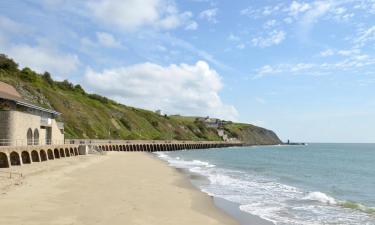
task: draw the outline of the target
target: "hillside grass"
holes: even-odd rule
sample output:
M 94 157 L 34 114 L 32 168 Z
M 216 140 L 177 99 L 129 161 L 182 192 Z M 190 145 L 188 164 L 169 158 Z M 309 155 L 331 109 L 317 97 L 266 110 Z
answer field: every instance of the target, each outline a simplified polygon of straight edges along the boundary
M 161 115 L 148 110 L 131 107 L 121 104 L 100 95 L 87 93 L 80 85 L 74 85 L 68 81 L 54 81 L 49 73 L 39 74 L 28 68 L 20 70 L 15 62 L 4 55 L 0 55 L 0 80 L 14 86 L 26 100 L 34 104 L 47 108 L 53 109 L 63 114 L 57 119 L 65 123 L 65 138 L 116 139 L 122 139 L 183 140 L 202 140 L 217 141 L 221 140 L 217 133 L 216 129 L 207 127 L 201 122 L 194 117 L 188 117 L 176 115 L 171 116 Z M 224 127 L 231 137 L 244 137 L 241 133 L 244 128 L 255 128 L 255 126 L 244 124 L 240 124 L 232 123 Z

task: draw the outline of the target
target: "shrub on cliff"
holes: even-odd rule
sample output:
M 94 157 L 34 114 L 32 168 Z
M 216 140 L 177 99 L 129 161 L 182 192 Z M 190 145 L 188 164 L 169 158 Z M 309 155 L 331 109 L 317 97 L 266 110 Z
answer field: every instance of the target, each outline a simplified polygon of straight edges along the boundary
M 21 79 L 25 81 L 31 82 L 35 82 L 38 78 L 38 74 L 37 74 L 29 68 L 27 67 L 23 68 L 20 74 Z
M 43 79 L 51 86 L 55 85 L 54 84 L 54 82 L 49 72 L 45 72 L 42 76 Z
M 67 80 L 65 80 L 61 82 L 55 82 L 59 88 L 63 89 L 64 90 L 74 90 L 74 85 Z
M 6 70 L 9 71 L 17 71 L 18 68 L 18 64 L 13 61 L 13 60 L 9 58 L 4 54 L 0 54 L 0 69 Z
M 105 97 L 95 94 L 89 94 L 89 96 L 88 94 L 89 98 L 94 99 L 100 101 L 100 102 L 105 104 L 109 103 L 109 99 Z

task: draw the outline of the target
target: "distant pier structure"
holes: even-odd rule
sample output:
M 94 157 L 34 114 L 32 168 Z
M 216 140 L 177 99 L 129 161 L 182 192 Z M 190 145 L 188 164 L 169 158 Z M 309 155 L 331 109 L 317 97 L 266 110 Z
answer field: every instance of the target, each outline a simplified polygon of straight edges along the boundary
M 306 143 L 302 142 L 292 142 L 288 139 L 286 143 L 283 144 L 286 145 L 306 145 Z
M 28 164 L 36 163 L 81 155 L 103 153 L 111 151 L 127 152 L 132 151 L 142 151 L 147 152 L 166 151 L 187 150 L 217 148 L 236 146 L 242 146 L 242 143 L 237 141 L 230 142 L 216 141 L 186 141 L 164 140 L 110 140 L 64 139 L 64 124 L 56 120 L 62 114 L 56 111 L 35 105 L 22 98 L 14 87 L 1 81 L 0 84 L 0 168 L 6 168 Z

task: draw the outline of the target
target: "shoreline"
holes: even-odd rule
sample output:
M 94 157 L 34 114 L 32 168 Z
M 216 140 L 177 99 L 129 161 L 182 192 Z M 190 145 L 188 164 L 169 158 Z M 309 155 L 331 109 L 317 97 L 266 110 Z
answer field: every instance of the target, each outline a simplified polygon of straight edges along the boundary
M 76 158 L 67 158 L 42 164 L 32 164 L 12 169 L 17 171 L 22 170 L 25 177 L 18 182 L 9 185 L 4 182 L 0 183 L 1 194 L 0 199 L 0 224 L 39 224 L 63 225 L 72 224 L 138 224 L 142 225 L 151 224 L 177 224 L 186 225 L 190 224 L 235 225 L 239 223 L 213 204 L 212 198 L 194 187 L 189 180 L 176 170 L 150 154 L 139 152 L 123 153 L 111 152 L 105 156 L 89 155 Z
M 239 209 L 240 204 L 229 201 L 219 197 L 209 195 L 209 194 L 202 191 L 199 186 L 199 183 L 204 182 L 209 182 L 207 177 L 203 176 L 200 174 L 192 172 L 184 168 L 180 168 L 169 165 L 168 161 L 164 160 L 157 156 L 157 154 L 153 154 L 154 157 L 164 163 L 168 166 L 175 169 L 179 173 L 187 180 L 188 180 L 191 186 L 198 191 L 210 197 L 215 207 L 221 210 L 226 214 L 230 216 L 236 220 L 240 225 L 275 225 L 270 221 L 266 220 L 256 215 L 249 213 L 243 211 Z

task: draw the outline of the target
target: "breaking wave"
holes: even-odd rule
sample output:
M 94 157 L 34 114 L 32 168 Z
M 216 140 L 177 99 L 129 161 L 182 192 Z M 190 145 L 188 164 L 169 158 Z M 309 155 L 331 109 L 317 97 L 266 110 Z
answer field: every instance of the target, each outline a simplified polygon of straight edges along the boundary
M 168 161 L 170 165 L 179 168 L 183 168 L 206 177 L 210 183 L 200 185 L 201 190 L 212 196 L 219 197 L 239 204 L 242 211 L 255 215 L 279 225 L 296 225 L 337 224 L 353 225 L 362 224 L 371 225 L 375 224 L 375 209 L 360 204 L 347 201 L 341 201 L 325 193 L 317 191 L 313 192 L 308 192 L 299 188 L 280 183 L 279 181 L 248 172 L 234 170 L 225 168 L 221 168 L 209 162 L 196 159 L 192 160 L 185 160 L 180 157 L 171 157 L 164 153 L 155 153 L 162 159 Z

